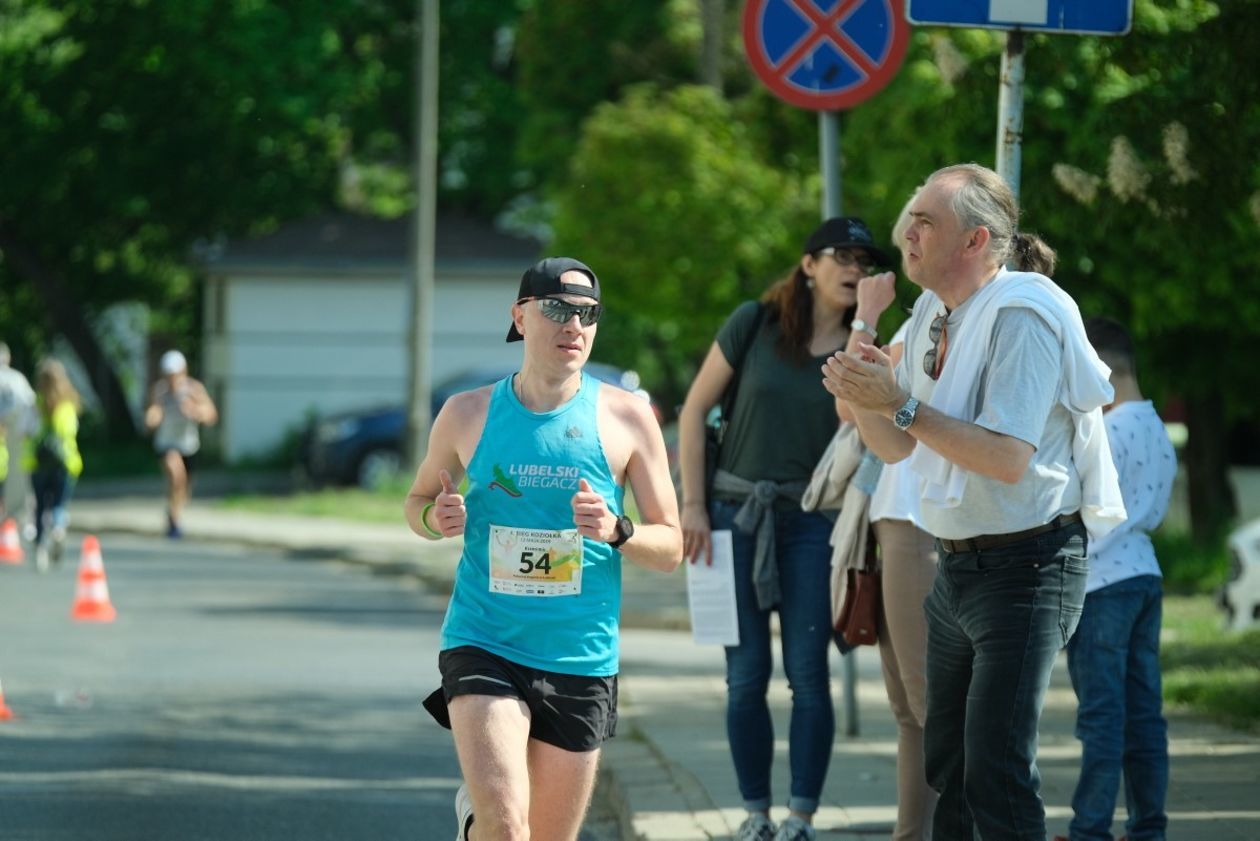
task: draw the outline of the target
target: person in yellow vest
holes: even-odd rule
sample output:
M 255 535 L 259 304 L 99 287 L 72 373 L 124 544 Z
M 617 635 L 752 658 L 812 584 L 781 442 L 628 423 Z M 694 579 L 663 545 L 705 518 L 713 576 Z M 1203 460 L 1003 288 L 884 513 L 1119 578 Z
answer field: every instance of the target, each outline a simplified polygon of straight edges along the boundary
M 60 563 L 68 525 L 68 504 L 76 481 L 83 469 L 83 462 L 77 443 L 81 398 L 68 378 L 64 364 L 54 359 L 45 359 L 36 367 L 36 390 L 39 421 L 38 431 L 27 439 L 24 458 L 25 466 L 31 476 L 32 491 L 35 499 L 35 553 L 37 570 L 46 571 L 51 563 Z

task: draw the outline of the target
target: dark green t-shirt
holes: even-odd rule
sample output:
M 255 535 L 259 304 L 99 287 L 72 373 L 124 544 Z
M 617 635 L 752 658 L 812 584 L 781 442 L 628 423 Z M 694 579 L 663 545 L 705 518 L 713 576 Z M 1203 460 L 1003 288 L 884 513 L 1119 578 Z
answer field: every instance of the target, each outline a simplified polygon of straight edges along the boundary
M 821 368 L 830 352 L 798 366 L 780 355 L 775 346 L 782 332 L 778 321 L 768 311 L 746 355 L 731 418 L 717 464 L 720 468 L 750 481 L 807 481 L 839 425 L 833 397 L 823 388 Z M 734 365 L 740 349 L 747 346 L 748 336 L 756 318 L 758 304 L 752 301 L 739 305 L 719 331 L 716 340 L 728 362 Z

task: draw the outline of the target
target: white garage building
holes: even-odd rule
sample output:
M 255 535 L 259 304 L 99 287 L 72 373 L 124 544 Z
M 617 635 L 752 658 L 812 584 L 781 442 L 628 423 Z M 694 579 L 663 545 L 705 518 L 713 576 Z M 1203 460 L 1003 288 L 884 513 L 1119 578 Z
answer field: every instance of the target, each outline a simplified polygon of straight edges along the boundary
M 264 238 L 230 242 L 205 259 L 204 366 L 200 375 L 219 405 L 221 420 L 213 434 L 228 462 L 272 451 L 311 414 L 404 403 L 406 398 L 407 322 L 411 307 L 408 254 L 409 219 L 383 220 L 344 214 L 331 214 L 286 226 Z M 434 384 L 469 368 L 508 363 L 519 357 L 519 346 L 504 343 L 509 309 L 523 271 L 539 257 L 539 242 L 500 233 L 485 223 L 467 217 L 442 216 L 437 225 L 434 349 L 431 361 Z

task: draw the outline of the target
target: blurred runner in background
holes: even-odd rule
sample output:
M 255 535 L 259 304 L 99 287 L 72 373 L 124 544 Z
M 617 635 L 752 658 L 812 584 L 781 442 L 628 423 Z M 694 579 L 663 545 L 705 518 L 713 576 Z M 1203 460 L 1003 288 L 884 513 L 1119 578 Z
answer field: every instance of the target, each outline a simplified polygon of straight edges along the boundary
M 169 350 L 160 358 L 161 377 L 154 383 L 144 418 L 146 428 L 154 433 L 154 443 L 167 483 L 168 525 L 167 537 L 181 538 L 180 515 L 190 496 L 192 475 L 200 445 L 199 426 L 217 424 L 218 414 L 215 405 L 202 383 L 188 375 L 186 358 L 177 350 Z

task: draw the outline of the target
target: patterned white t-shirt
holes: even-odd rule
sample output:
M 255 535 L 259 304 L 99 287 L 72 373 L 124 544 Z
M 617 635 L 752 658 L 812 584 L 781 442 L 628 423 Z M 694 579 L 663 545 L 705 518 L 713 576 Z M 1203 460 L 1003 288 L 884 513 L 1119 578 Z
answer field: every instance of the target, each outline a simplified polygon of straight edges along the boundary
M 1119 479 L 1128 519 L 1101 539 L 1088 545 L 1089 569 L 1086 591 L 1091 592 L 1122 580 L 1143 575 L 1161 575 L 1149 533 L 1158 527 L 1166 515 L 1177 467 L 1176 456 L 1163 424 L 1150 401 L 1128 401 L 1115 406 L 1104 417 L 1108 438 Z

